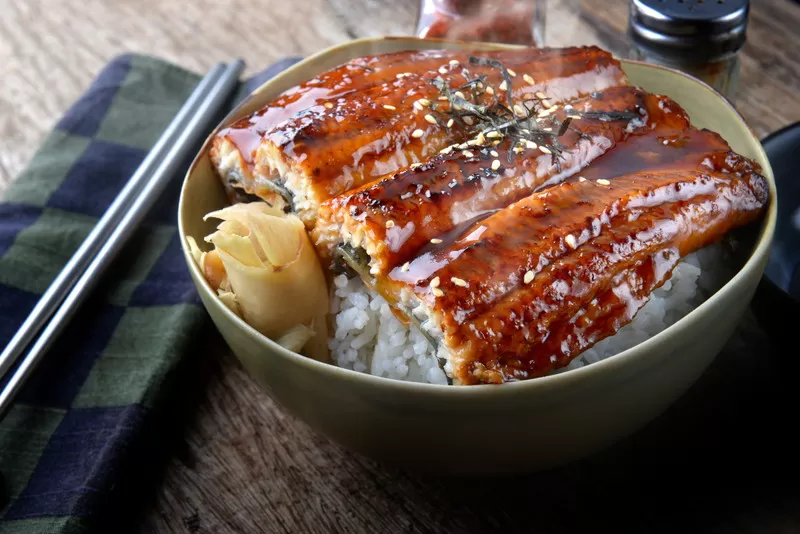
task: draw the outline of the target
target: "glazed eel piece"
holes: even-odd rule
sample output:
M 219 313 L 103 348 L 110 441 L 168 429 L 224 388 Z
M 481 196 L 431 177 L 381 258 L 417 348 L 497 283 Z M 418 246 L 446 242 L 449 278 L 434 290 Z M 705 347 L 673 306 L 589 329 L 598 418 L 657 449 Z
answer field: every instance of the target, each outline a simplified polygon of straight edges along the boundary
M 449 378 L 456 384 L 497 383 L 542 376 L 569 363 L 573 358 L 626 325 L 649 298 L 651 293 L 668 279 L 680 258 L 720 239 L 728 231 L 759 218 L 767 202 L 767 185 L 756 164 L 730 153 L 719 161 L 636 172 L 607 179 L 570 181 L 532 195 L 472 225 L 456 235 L 426 247 L 413 260 L 372 281 L 373 287 L 399 310 L 416 317 L 439 347 L 437 354 Z
M 563 49 L 531 48 L 481 53 L 479 62 L 467 52 L 451 51 L 404 52 L 361 59 L 372 71 L 349 64 L 330 70 L 286 93 L 266 108 L 220 131 L 211 142 L 210 160 L 225 184 L 296 211 L 310 228 L 315 223 L 319 203 L 399 169 L 423 161 L 451 143 L 467 141 L 474 134 L 470 117 L 451 121 L 449 113 L 457 95 L 475 105 L 507 101 L 509 93 L 517 100 L 546 98 L 548 107 L 628 82 L 617 60 L 597 47 L 576 47 Z
M 600 157 L 607 163 L 600 168 L 626 173 L 679 159 L 701 161 L 711 152 L 728 150 L 727 144 L 717 136 L 692 129 L 685 111 L 668 98 L 647 93 L 638 88 L 626 86 L 613 88 L 572 102 L 569 110 L 559 109 L 543 121 L 545 126 L 557 130 L 568 115 L 574 117 L 565 133 L 551 140 L 562 149 L 556 154 L 540 140 L 540 146 L 515 151 L 516 144 L 503 139 L 499 145 L 465 146 L 434 157 L 421 166 L 402 170 L 395 174 L 323 203 L 317 225 L 312 234 L 321 257 L 327 262 L 336 260 L 335 248 L 342 247 L 339 253 L 356 253 L 368 266 L 372 274 L 385 274 L 390 268 L 410 260 L 425 245 L 443 238 L 534 192 L 587 173 L 599 179 L 592 163 Z M 681 149 L 664 145 L 662 141 L 683 135 L 691 136 Z M 615 149 L 622 141 L 626 146 L 621 150 Z

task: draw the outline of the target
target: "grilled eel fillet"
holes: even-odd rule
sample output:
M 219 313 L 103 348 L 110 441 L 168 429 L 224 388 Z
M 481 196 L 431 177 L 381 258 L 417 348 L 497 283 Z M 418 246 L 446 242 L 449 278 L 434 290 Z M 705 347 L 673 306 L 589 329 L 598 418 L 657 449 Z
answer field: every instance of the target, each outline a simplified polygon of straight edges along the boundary
M 677 104 L 660 100 L 663 116 L 651 121 L 646 133 L 629 136 L 581 172 L 459 226 L 439 222 L 437 217 L 452 218 L 446 207 L 438 214 L 438 199 L 427 209 L 408 212 L 415 231 L 427 232 L 430 227 L 452 229 L 415 246 L 401 256 L 388 255 L 378 274 L 361 275 L 399 311 L 427 326 L 427 335 L 438 341 L 438 355 L 449 377 L 457 384 L 498 383 L 541 376 L 568 364 L 573 358 L 630 322 L 655 289 L 665 282 L 682 257 L 721 238 L 727 231 L 760 218 L 768 199 L 767 183 L 756 163 L 733 152 L 719 134 L 691 127 Z M 411 237 L 405 235 L 386 233 L 391 254 Z M 364 203 L 375 209 L 356 219 L 366 226 L 380 209 L 380 203 Z M 481 154 L 480 161 L 488 167 L 493 157 Z M 406 228 L 409 223 L 401 221 L 388 229 Z
M 324 262 L 333 259 L 333 248 L 343 243 L 367 251 L 372 274 L 385 274 L 390 267 L 412 259 L 417 251 L 431 240 L 459 229 L 538 190 L 558 183 L 578 173 L 629 136 L 649 133 L 658 124 L 662 131 L 688 129 L 689 121 L 682 109 L 667 113 L 669 99 L 649 94 L 637 88 L 623 85 L 572 102 L 570 111 L 560 109 L 546 119 L 545 124 L 557 129 L 568 114 L 581 117 L 571 121 L 570 128 L 556 140 L 564 150 L 560 155 L 543 153 L 538 147 L 515 152 L 511 142 L 504 140 L 497 145 L 469 146 L 464 150 L 454 149 L 438 155 L 415 168 L 408 168 L 323 203 L 312 236 Z
M 426 159 L 451 143 L 464 141 L 471 136 L 470 125 L 460 120 L 447 127 L 446 114 L 451 103 L 439 99 L 441 92 L 432 83 L 436 78 L 444 81 L 454 91 L 470 80 L 483 75 L 484 89 L 491 87 L 491 93 L 475 94 L 474 103 L 488 103 L 496 99 L 506 102 L 503 72 L 496 67 L 470 63 L 470 54 L 454 51 L 420 51 L 360 58 L 324 73 L 284 94 L 269 106 L 219 132 L 213 141 L 210 153 L 212 163 L 226 186 L 240 188 L 273 204 L 290 205 L 309 227 L 313 226 L 321 202 L 404 167 Z M 537 93 L 546 95 L 549 106 L 611 87 L 626 84 L 626 79 L 617 60 L 595 46 L 559 49 L 526 49 L 485 53 L 479 56 L 500 61 L 508 69 L 512 95 L 517 99 L 535 98 Z
M 446 361 L 445 369 L 457 384 L 498 383 L 541 376 L 568 364 L 573 358 L 628 323 L 648 299 L 651 292 L 666 281 L 681 257 L 719 240 L 727 231 L 759 218 L 767 200 L 767 184 L 747 162 L 744 171 L 722 172 L 718 170 L 676 167 L 617 176 L 610 180 L 572 181 L 532 195 L 464 230 L 457 238 L 429 247 L 404 269 L 398 266 L 376 284 L 380 292 L 399 306 L 431 318 L 441 332 L 439 356 Z

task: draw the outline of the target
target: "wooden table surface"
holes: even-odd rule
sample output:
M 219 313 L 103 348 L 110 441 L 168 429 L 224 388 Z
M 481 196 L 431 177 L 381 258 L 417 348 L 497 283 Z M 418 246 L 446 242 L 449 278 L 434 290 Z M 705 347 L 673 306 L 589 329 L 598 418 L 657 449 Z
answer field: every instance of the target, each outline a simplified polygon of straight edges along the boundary
M 800 489 L 793 479 L 797 472 L 793 408 L 798 401 L 786 379 L 794 371 L 750 316 L 706 375 L 671 410 L 633 438 L 594 458 L 551 472 L 511 479 L 452 480 L 393 471 L 354 455 L 314 433 L 283 411 L 248 377 L 224 346 L 197 357 L 209 371 L 197 385 L 190 415 L 181 422 L 180 440 L 170 455 L 162 483 L 145 501 L 139 532 L 479 532 L 488 531 L 585 532 L 800 532 Z M 417 0 L 274 0 L 217 2 L 212 0 L 0 0 L 0 193 L 22 168 L 49 129 L 110 57 L 130 50 L 154 54 L 200 72 L 216 61 L 243 56 L 251 74 L 285 55 L 304 55 L 355 37 L 408 33 L 414 28 Z M 742 65 L 738 108 L 760 135 L 800 119 L 800 5 L 787 0 L 754 1 Z M 547 45 L 596 43 L 624 55 L 628 0 L 549 0 Z

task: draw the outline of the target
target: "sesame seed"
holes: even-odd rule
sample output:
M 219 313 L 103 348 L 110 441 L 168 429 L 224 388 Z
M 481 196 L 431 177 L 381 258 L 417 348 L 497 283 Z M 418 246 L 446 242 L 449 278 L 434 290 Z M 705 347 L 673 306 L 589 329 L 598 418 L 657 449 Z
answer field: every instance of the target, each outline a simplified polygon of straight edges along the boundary
M 412 75 L 412 73 L 410 72 L 406 72 L 405 74 L 404 72 L 404 77 L 411 77 Z
M 410 264 L 411 263 L 407 262 L 401 267 L 401 272 L 408 272 L 410 269 Z
M 453 149 L 452 145 L 447 147 L 441 150 L 440 151 L 441 154 L 446 154 L 450 153 Z
M 523 76 L 523 80 L 530 85 L 534 85 L 535 83 L 534 79 L 529 75 L 528 74 L 524 74 Z
M 606 179 L 600 179 L 596 180 L 596 182 L 601 185 L 607 186 L 611 185 L 610 181 Z
M 551 112 L 555 111 L 558 107 L 554 105 L 548 100 L 543 100 L 542 99 L 541 104 Z
M 554 111 L 547 109 L 542 109 L 544 110 L 540 110 L 537 114 L 537 117 L 542 118 L 544 118 L 550 115 Z
M 463 153 L 464 156 L 468 158 L 470 158 L 474 157 L 474 153 L 472 151 L 468 150 L 464 150 Z
M 396 108 L 395 106 L 386 104 L 387 105 L 383 105 L 383 108 L 389 110 L 396 110 Z
M 404 77 L 406 75 L 403 73 L 398 73 L 396 76 L 397 79 L 400 79 Z
M 574 115 L 568 115 L 568 118 L 575 120 L 577 120 L 581 119 L 581 116 L 572 114 Z
M 482 145 L 484 144 L 486 140 L 484 135 L 483 132 L 479 132 L 475 140 L 477 145 Z
M 470 146 L 466 143 L 462 143 L 457 146 L 458 149 L 463 150 L 467 149 Z
M 540 145 L 539 150 L 542 152 L 546 154 L 552 154 L 551 150 L 546 147 Z
M 665 145 L 669 144 L 668 143 L 668 140 L 666 139 L 661 142 Z
M 433 288 L 432 292 L 436 297 L 440 297 L 444 296 L 444 292 L 441 289 L 437 288 Z
M 539 146 L 536 143 L 530 140 L 526 140 L 525 143 L 526 148 L 531 149 L 535 149 Z
M 440 282 L 440 280 L 439 276 L 435 276 L 431 281 L 429 285 L 431 288 L 435 288 L 439 286 Z
M 513 77 L 517 76 L 516 75 L 516 72 L 511 69 L 506 69 L 509 75 Z
M 430 243 L 435 244 L 440 244 L 442 243 L 442 239 L 436 238 L 432 238 L 430 241 Z
M 438 97 L 438 100 L 443 101 L 447 101 L 448 99 L 448 97 L 443 95 Z
M 456 91 L 455 93 L 454 91 L 454 96 L 464 99 L 465 97 L 465 95 L 460 91 Z
M 501 165 L 501 163 L 498 159 L 494 159 L 491 165 L 492 170 L 496 170 L 495 171 L 499 169 Z
M 448 71 L 446 67 L 443 66 L 439 68 L 438 71 L 441 74 L 446 74 Z
M 517 104 L 516 103 L 513 107 L 514 113 L 519 116 L 523 117 L 527 116 L 527 112 L 526 111 L 521 105 Z
M 455 59 L 451 60 L 449 62 L 450 65 L 454 66 L 454 67 L 459 65 L 459 61 Z
M 545 99 L 546 97 L 546 96 L 543 92 L 539 91 L 537 91 L 536 93 L 535 91 L 535 96 L 539 99 Z
M 490 153 L 492 156 L 496 158 L 500 156 L 496 150 L 491 150 Z
M 392 220 L 387 220 L 385 224 L 385 227 L 388 229 L 392 228 L 395 226 L 395 222 Z
M 424 119 L 428 122 L 432 124 L 437 124 L 437 122 L 434 116 L 430 114 L 426 114 L 424 117 Z
M 525 151 L 524 150 L 522 147 L 517 146 L 512 150 L 517 154 L 520 154 Z
M 416 163 L 413 163 L 409 166 L 412 170 L 417 168 L 423 165 L 419 162 L 414 162 Z
M 414 138 L 421 138 L 424 134 L 425 133 L 424 131 L 420 129 L 417 129 L 413 131 L 411 135 Z
M 533 281 L 534 277 L 534 272 L 529 270 L 524 274 L 523 281 L 525 284 L 529 284 Z
M 506 91 L 508 87 L 507 83 L 505 80 L 499 85 L 499 89 L 502 91 Z
M 493 130 L 486 133 L 486 137 L 489 138 L 502 138 L 503 136 L 501 133 L 495 130 Z
M 580 176 L 579 178 L 578 176 L 578 181 L 581 182 L 585 182 L 586 180 L 586 178 L 582 176 Z
M 475 146 L 479 144 L 477 139 L 471 139 L 467 141 L 467 144 L 470 146 Z
M 523 128 L 521 131 L 526 134 L 531 134 L 531 131 L 529 129 Z
M 451 277 L 451 279 L 452 283 L 458 286 L 463 287 L 467 287 L 468 283 L 464 280 L 460 278 L 456 277 Z
M 454 121 L 451 117 L 446 124 L 447 129 L 448 128 L 450 128 L 454 125 Z
M 431 103 L 431 101 L 425 98 L 422 98 L 416 101 L 422 106 L 429 106 Z
M 464 122 L 468 125 L 473 125 L 474 121 L 472 117 L 470 116 L 467 116 L 463 117 Z
M 494 90 L 493 87 L 489 86 L 487 86 L 485 92 L 490 95 L 492 95 L 494 94 Z
M 565 241 L 568 246 L 573 249 L 577 248 L 577 243 L 576 239 L 572 234 L 569 234 L 565 237 Z
M 335 106 L 331 103 L 329 102 L 325 102 L 327 103 L 324 103 L 324 107 L 328 109 L 331 109 Z
M 413 108 L 417 111 L 421 111 L 423 108 L 419 101 L 415 101 L 413 105 Z

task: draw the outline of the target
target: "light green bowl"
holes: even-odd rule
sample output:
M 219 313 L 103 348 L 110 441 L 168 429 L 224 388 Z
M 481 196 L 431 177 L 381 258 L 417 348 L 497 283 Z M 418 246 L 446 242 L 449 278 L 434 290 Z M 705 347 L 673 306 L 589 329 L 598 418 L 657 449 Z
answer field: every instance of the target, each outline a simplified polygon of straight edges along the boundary
M 719 131 L 735 150 L 760 162 L 769 181 L 772 201 L 755 243 L 747 263 L 720 291 L 673 326 L 633 348 L 602 361 L 557 375 L 499 386 L 450 387 L 402 382 L 358 373 L 315 361 L 288 351 L 248 326 L 220 302 L 191 258 L 185 238 L 192 235 L 198 242 L 213 229 L 201 216 L 227 204 L 223 190 L 211 167 L 207 153 L 208 142 L 195 160 L 184 182 L 179 209 L 179 225 L 186 261 L 198 291 L 212 319 L 245 368 L 290 412 L 319 432 L 349 448 L 376 459 L 410 469 L 450 473 L 514 473 L 551 467 L 591 454 L 636 431 L 665 410 L 702 374 L 731 334 L 750 301 L 764 269 L 776 221 L 775 186 L 770 166 L 757 138 L 727 101 L 702 82 L 671 70 L 630 61 L 622 61 L 631 83 L 672 98 L 686 109 L 696 126 Z M 267 104 L 281 92 L 353 57 L 411 49 L 450 48 L 494 49 L 503 45 L 481 45 L 403 38 L 381 38 L 354 41 L 314 55 L 261 86 L 223 122 L 223 127 Z M 274 306 L 291 306 L 291 302 L 276 302 Z

